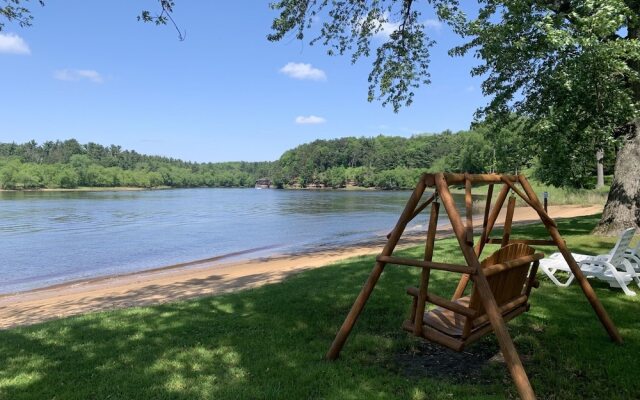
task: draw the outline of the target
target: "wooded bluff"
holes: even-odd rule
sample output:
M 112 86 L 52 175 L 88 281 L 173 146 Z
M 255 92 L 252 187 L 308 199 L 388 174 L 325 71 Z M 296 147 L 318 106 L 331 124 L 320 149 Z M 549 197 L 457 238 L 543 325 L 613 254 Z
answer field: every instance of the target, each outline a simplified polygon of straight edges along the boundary
M 94 143 L 81 144 L 75 139 L 37 144 L 34 140 L 23 144 L 0 143 L 0 188 L 5 189 L 71 188 L 84 187 L 253 187 L 257 179 L 268 178 L 274 187 L 327 187 L 338 188 L 348 186 L 374 187 L 385 189 L 399 189 L 412 188 L 420 175 L 426 171 L 445 171 L 478 173 L 491 172 L 513 172 L 536 164 L 535 148 L 517 133 L 503 132 L 497 135 L 481 127 L 472 130 L 455 133 L 447 131 L 437 134 L 418 134 L 408 138 L 395 136 L 351 137 L 328 140 L 318 140 L 289 149 L 276 161 L 244 162 L 194 163 L 166 157 L 145 155 L 113 145 L 105 146 Z M 586 187 L 592 183 L 595 166 L 585 160 L 571 167 L 570 181 L 559 183 L 564 186 Z M 535 170 L 543 179 L 548 172 L 538 166 Z M 605 164 L 608 170 L 613 166 Z

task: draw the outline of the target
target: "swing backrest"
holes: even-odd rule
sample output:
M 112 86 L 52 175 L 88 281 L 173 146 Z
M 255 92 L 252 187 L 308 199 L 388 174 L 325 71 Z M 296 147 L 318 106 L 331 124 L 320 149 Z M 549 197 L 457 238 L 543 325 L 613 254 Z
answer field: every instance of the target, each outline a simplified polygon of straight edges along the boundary
M 535 269 L 531 268 L 532 263 L 544 257 L 542 253 L 535 254 L 535 249 L 525 244 L 515 243 L 501 248 L 483 260 L 481 265 L 495 299 L 498 306 L 504 308 L 503 313 L 509 311 L 510 305 L 514 308 L 526 303 L 532 286 L 535 280 Z M 481 297 L 474 284 L 469 303 L 469 308 L 476 310 L 476 316 L 469 321 L 481 318 L 485 313 Z

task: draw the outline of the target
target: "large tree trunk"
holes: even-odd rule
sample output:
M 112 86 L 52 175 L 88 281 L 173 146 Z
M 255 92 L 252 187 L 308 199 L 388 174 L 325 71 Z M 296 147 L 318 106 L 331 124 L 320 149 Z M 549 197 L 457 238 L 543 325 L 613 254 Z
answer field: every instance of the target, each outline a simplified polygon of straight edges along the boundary
M 615 168 L 613 181 L 601 219 L 593 233 L 609 235 L 616 235 L 624 229 L 631 227 L 640 228 L 640 120 L 636 120 L 625 137 L 625 141 L 616 158 Z

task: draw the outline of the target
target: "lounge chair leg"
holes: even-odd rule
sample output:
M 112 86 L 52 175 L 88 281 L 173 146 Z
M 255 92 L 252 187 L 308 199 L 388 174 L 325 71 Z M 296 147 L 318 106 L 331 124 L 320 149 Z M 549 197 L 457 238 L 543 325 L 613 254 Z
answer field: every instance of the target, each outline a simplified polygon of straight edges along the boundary
M 572 272 L 568 272 L 569 276 L 566 282 L 562 283 L 555 275 L 555 274 L 558 270 L 554 268 L 541 268 L 541 269 L 546 275 L 556 286 L 561 287 L 568 287 L 573 281 L 575 277 Z

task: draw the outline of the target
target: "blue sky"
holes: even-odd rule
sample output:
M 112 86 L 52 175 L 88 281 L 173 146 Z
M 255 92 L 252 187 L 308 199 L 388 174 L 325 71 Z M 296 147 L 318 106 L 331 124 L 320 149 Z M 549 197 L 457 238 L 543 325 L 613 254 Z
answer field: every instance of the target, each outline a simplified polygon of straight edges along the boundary
M 470 77 L 469 69 L 478 62 L 471 57 L 450 58 L 446 50 L 461 41 L 446 27 L 435 22 L 433 14 L 424 15 L 429 31 L 438 44 L 432 51 L 432 84 L 417 91 L 414 104 L 396 114 L 388 107 L 366 101 L 370 60 L 363 60 L 352 66 L 349 57 L 329 57 L 321 46 L 313 46 L 291 39 L 272 44 L 265 39 L 275 13 L 268 8 L 268 1 L 235 2 L 177 2 L 174 18 L 186 32 L 186 40 L 181 42 L 171 27 L 157 27 L 136 21 L 140 9 L 156 9 L 156 1 L 51 1 L 43 8 L 33 4 L 34 24 L 29 29 L 8 23 L 0 36 L 0 78 L 3 104 L 0 108 L 0 142 L 76 138 L 83 143 L 118 144 L 142 153 L 164 155 L 193 161 L 274 160 L 285 150 L 314 139 L 383 134 L 409 136 L 416 133 L 468 129 L 476 108 L 487 103 L 480 91 L 481 79 Z

